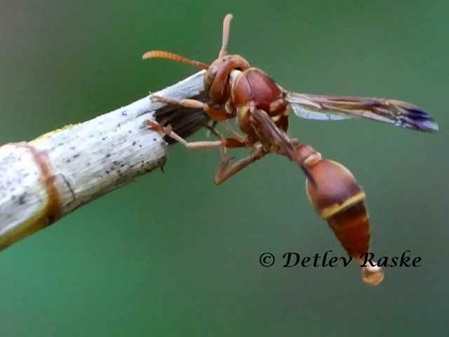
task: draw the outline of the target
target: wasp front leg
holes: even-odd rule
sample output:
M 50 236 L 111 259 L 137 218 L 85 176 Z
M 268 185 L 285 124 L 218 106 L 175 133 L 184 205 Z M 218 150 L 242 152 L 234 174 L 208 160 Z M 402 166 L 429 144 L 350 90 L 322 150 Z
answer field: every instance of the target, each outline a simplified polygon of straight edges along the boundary
M 176 105 L 188 108 L 197 109 L 202 109 L 212 120 L 217 121 L 222 121 L 234 118 L 234 115 L 222 110 L 212 108 L 207 104 L 197 100 L 191 99 L 181 99 L 164 97 L 153 95 L 149 98 L 153 101 L 174 105 Z

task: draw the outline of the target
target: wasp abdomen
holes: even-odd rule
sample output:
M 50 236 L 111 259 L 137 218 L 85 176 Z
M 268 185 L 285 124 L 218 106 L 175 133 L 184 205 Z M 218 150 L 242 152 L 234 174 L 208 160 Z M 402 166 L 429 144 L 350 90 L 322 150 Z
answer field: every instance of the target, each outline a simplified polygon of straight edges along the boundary
M 342 245 L 349 255 L 358 261 L 362 261 L 362 255 L 369 252 L 370 242 L 370 228 L 369 215 L 365 203 L 365 194 L 353 175 L 346 167 L 334 161 L 321 159 L 320 155 L 309 146 L 303 149 L 299 149 L 299 152 L 308 156 L 304 158 L 304 163 L 313 182 L 307 180 L 306 185 L 308 197 L 313 206 L 319 215 L 326 220 L 328 224 Z M 382 281 L 384 275 L 382 269 L 376 266 L 367 266 L 362 269 L 362 277 L 365 282 L 372 285 L 377 285 Z

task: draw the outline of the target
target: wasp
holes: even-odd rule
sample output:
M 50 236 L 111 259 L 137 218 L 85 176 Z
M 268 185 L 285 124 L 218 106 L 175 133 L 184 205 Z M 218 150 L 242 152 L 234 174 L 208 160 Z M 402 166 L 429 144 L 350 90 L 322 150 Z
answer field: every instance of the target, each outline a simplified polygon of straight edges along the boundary
M 234 119 L 240 131 L 230 130 L 230 136 L 224 137 L 212 127 L 211 131 L 217 136 L 218 140 L 211 140 L 188 142 L 170 128 L 151 121 L 147 122 L 150 128 L 165 134 L 190 149 L 219 148 L 223 155 L 214 179 L 216 184 L 220 184 L 254 162 L 271 153 L 281 154 L 297 164 L 306 174 L 306 188 L 309 199 L 319 215 L 326 220 L 340 242 L 349 255 L 359 261 L 362 255 L 369 252 L 370 230 L 369 216 L 365 203 L 365 194 L 353 175 L 346 167 L 334 161 L 323 159 L 321 154 L 308 145 L 302 143 L 288 135 L 289 116 L 291 111 L 298 117 L 321 120 L 340 120 L 355 117 L 360 117 L 390 124 L 404 128 L 427 132 L 438 131 L 438 125 L 429 114 L 413 104 L 394 99 L 335 96 L 295 93 L 284 89 L 259 68 L 254 67 L 242 56 L 235 54 L 228 54 L 227 50 L 232 14 L 228 14 L 224 17 L 222 43 L 217 59 L 209 65 L 169 52 L 159 50 L 146 52 L 142 59 L 161 58 L 189 64 L 205 70 L 204 89 L 208 96 L 205 101 L 194 99 L 181 99 L 151 95 L 151 100 L 183 108 L 202 110 L 215 123 Z M 362 278 L 367 284 L 376 285 L 383 281 L 384 274 L 381 268 L 375 265 L 362 268 Z M 233 163 L 226 151 L 233 148 L 249 148 L 252 152 L 246 157 Z

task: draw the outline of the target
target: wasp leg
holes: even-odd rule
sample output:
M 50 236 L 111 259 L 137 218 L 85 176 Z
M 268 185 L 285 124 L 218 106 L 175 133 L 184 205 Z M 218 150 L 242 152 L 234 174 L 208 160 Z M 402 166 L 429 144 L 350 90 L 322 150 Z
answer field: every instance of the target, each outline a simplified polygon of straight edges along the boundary
M 222 157 L 225 158 L 227 157 L 226 150 L 228 148 L 233 148 L 246 147 L 247 143 L 239 139 L 231 138 L 221 138 L 218 133 L 213 133 L 218 136 L 220 140 L 212 141 L 201 141 L 189 142 L 174 132 L 170 126 L 165 127 L 153 121 L 149 120 L 146 122 L 150 129 L 164 134 L 179 142 L 181 144 L 187 148 L 191 150 L 198 150 L 210 148 L 220 148 L 222 152 Z
M 171 127 L 165 127 L 153 121 L 149 120 L 148 119 L 147 124 L 152 130 L 165 134 L 178 142 L 187 148 L 193 150 L 199 150 L 209 148 L 213 148 L 224 147 L 225 140 L 209 141 L 201 141 L 189 142 L 187 141 L 172 130 Z
M 227 157 L 222 160 L 215 175 L 214 180 L 217 185 L 220 184 L 240 171 L 249 165 L 260 159 L 266 155 L 267 153 L 263 147 L 259 146 L 248 156 L 232 164 L 230 162 L 231 158 Z
M 234 118 L 235 116 L 225 111 L 217 109 L 212 108 L 207 104 L 197 100 L 191 99 L 181 99 L 164 97 L 153 95 L 149 97 L 153 101 L 174 105 L 182 106 L 183 107 L 197 109 L 201 109 L 207 113 L 213 121 L 222 121 Z

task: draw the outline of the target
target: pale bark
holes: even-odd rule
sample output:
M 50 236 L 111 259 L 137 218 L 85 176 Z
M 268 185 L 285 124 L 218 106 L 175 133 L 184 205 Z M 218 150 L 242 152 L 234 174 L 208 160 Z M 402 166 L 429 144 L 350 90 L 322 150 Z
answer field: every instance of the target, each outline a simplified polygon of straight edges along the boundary
M 164 165 L 167 154 L 167 144 L 161 136 L 147 127 L 146 121 L 154 118 L 155 111 L 161 107 L 160 103 L 151 102 L 148 96 L 128 105 L 80 124 L 72 125 L 48 133 L 29 142 L 9 143 L 0 147 L 0 249 L 3 249 L 38 230 L 45 227 L 86 203 L 133 180 L 138 176 Z M 155 94 L 168 97 L 188 98 L 203 94 L 203 71 L 184 80 Z

